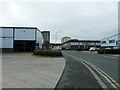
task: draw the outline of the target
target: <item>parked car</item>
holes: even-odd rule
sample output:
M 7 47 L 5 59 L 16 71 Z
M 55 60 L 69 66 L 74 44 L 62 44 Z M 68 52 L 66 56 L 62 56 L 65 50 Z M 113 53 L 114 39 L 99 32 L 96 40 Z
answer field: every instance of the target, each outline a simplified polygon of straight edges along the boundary
M 104 48 L 107 49 L 112 49 L 110 48 Z
M 90 47 L 89 51 L 95 51 L 97 49 L 94 47 Z
M 120 49 L 120 47 L 116 46 L 117 47 L 113 47 L 113 49 Z

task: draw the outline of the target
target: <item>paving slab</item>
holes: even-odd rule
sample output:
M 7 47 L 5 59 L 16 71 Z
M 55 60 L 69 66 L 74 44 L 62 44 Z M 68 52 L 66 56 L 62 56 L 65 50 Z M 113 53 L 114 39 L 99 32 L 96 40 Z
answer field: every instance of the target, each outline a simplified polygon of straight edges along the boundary
M 50 58 L 35 56 L 31 54 L 33 53 L 6 53 L 8 54 L 4 53 L 2 57 L 2 87 L 5 88 L 55 88 L 56 84 L 57 84 L 59 79 L 60 79 L 62 73 L 65 66 L 65 60 L 62 58 Z

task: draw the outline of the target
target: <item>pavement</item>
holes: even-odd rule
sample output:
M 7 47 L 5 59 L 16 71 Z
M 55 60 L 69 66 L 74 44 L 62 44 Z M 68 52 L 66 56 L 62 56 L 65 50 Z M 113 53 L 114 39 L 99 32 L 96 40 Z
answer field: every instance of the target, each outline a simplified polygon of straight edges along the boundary
M 55 87 L 59 80 L 62 74 L 63 70 L 65 66 L 65 62 L 64 58 L 51 58 L 36 56 L 32 55 L 32 53 L 4 53 L 2 57 L 2 88 L 55 88 Z
M 66 89 L 64 88 L 71 89 L 88 89 L 97 90 L 95 89 L 103 90 L 100 84 L 93 74 L 89 69 L 89 68 L 84 65 L 84 64 L 80 61 L 84 59 L 86 61 L 91 63 L 95 65 L 104 71 L 109 75 L 117 82 L 118 78 L 118 59 L 116 58 L 106 57 L 99 55 L 95 53 L 82 52 L 74 51 L 63 51 L 64 55 L 64 59 L 62 58 L 48 58 L 37 56 L 32 55 L 32 53 L 11 53 L 13 54 L 7 53 L 3 54 L 2 61 L 2 84 L 3 88 L 47 88 L 51 89 L 50 88 L 57 90 Z M 32 89 L 35 90 L 37 89 Z

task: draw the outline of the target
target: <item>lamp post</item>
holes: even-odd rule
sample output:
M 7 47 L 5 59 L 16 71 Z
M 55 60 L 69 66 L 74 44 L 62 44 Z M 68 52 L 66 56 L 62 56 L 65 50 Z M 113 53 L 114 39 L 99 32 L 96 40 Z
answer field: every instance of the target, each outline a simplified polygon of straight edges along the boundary
M 57 43 L 57 34 L 62 32 L 60 31 L 56 31 L 55 34 L 55 43 Z

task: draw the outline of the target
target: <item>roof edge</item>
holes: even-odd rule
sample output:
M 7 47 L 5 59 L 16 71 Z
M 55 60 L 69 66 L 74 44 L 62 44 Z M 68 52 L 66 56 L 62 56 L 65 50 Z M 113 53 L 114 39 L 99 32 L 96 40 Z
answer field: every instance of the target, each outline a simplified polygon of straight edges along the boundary
M 22 29 L 24 28 L 25 29 L 39 29 L 36 27 L 21 27 L 23 26 L 19 27 L 11 27 L 13 26 L 8 27 L 2 26 L 4 27 L 0 27 L 1 28 L 16 28 L 19 29 L 17 28 Z

